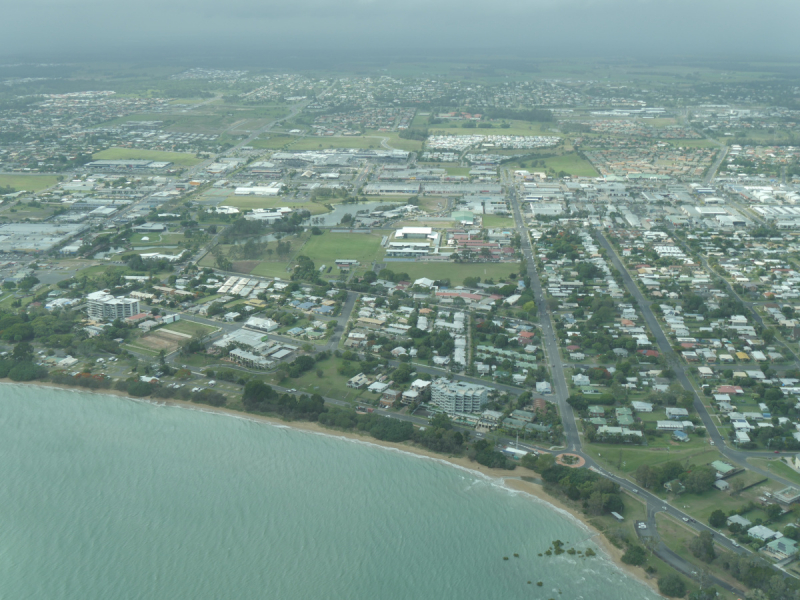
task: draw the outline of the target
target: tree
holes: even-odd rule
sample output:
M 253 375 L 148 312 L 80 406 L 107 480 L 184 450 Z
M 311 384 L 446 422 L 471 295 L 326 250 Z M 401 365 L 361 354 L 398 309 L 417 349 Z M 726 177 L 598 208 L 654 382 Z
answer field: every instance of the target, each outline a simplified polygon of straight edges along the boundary
M 772 520 L 776 519 L 782 512 L 782 508 L 777 504 L 771 504 L 765 508 L 766 512 L 769 518 Z
M 716 475 L 714 469 L 709 466 L 705 465 L 696 467 L 687 477 L 685 483 L 687 491 L 691 493 L 700 494 L 710 490 L 716 480 Z
M 33 358 L 34 351 L 32 345 L 26 342 L 19 342 L 14 348 L 12 352 L 12 359 L 16 362 L 31 362 Z
M 645 550 L 641 546 L 635 545 L 631 545 L 621 558 L 623 563 L 635 566 L 641 566 L 646 562 L 647 558 Z
M 710 531 L 704 530 L 688 544 L 690 550 L 695 557 L 705 562 L 711 562 L 716 556 L 713 540 L 713 535 Z
M 661 593 L 667 596 L 679 598 L 685 596 L 687 590 L 685 582 L 680 576 L 674 573 L 670 573 L 658 579 L 658 588 Z
M 717 528 L 721 528 L 726 524 L 727 520 L 726 513 L 719 509 L 715 509 L 711 514 L 709 518 L 709 523 L 712 527 Z

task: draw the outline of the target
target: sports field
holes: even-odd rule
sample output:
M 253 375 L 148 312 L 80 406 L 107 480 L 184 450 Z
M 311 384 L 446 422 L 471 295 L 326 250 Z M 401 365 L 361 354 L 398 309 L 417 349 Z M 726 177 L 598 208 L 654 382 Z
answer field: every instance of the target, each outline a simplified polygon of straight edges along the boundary
M 112 147 L 108 149 L 94 154 L 92 159 L 99 160 L 140 160 L 167 161 L 182 166 L 192 166 L 202 161 L 190 153 L 172 152 L 127 148 Z
M 10 187 L 18 191 L 30 191 L 35 192 L 52 186 L 57 183 L 57 177 L 45 175 L 0 175 L 0 187 Z
M 514 263 L 446 263 L 410 262 L 383 262 L 386 268 L 396 273 L 408 273 L 411 281 L 424 277 L 436 280 L 443 279 L 449 279 L 452 285 L 461 285 L 466 277 L 479 277 L 483 280 L 492 279 L 497 282 L 501 279 L 508 278 L 510 274 L 519 272 L 519 265 Z
M 368 263 L 378 259 L 382 252 L 380 244 L 383 236 L 375 234 L 341 234 L 327 231 L 319 236 L 312 235 L 303 247 L 298 251 L 298 255 L 305 255 L 312 259 L 317 267 L 327 264 L 329 266 L 333 264 L 336 259 L 344 259 L 357 260 L 362 263 Z

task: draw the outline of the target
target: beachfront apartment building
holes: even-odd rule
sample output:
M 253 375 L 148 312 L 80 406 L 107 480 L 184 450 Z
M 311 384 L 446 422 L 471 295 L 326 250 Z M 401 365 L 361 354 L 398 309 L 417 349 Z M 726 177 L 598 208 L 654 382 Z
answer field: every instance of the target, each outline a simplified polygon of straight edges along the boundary
M 462 413 L 478 413 L 487 402 L 489 389 L 484 386 L 462 382 L 456 382 L 441 378 L 431 384 L 431 403 L 449 414 Z
M 124 319 L 140 313 L 139 300 L 131 298 L 120 297 L 116 297 L 104 291 L 97 291 L 87 295 L 87 313 L 90 318 L 99 321 L 113 321 L 117 319 Z

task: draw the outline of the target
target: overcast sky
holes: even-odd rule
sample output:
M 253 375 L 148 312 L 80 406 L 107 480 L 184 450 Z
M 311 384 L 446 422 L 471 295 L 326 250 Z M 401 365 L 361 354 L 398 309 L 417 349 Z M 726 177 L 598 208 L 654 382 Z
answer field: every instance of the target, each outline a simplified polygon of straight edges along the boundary
M 0 39 L 0 57 L 64 58 L 79 54 L 102 59 L 123 54 L 134 60 L 168 50 L 173 56 L 213 54 L 248 57 L 248 61 L 269 63 L 272 57 L 306 53 L 315 50 L 353 56 L 390 53 L 418 55 L 422 52 L 493 52 L 501 54 L 563 56 L 587 55 L 610 56 L 753 56 L 800 58 L 800 0 L 431 0 L 135 0 L 129 3 L 110 0 L 28 0 L 4 3 L 3 18 L 6 26 Z

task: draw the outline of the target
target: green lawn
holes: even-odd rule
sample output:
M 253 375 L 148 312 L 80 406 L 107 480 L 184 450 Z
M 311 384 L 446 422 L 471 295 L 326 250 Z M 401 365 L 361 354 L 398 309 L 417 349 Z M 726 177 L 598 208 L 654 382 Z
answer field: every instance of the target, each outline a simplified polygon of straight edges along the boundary
M 791 482 L 800 485 L 800 474 L 795 471 L 787 465 L 782 460 L 756 459 L 752 458 L 747 460 L 756 466 L 763 468 L 776 475 L 790 481 Z
M 182 233 L 161 233 L 163 234 L 154 233 L 146 234 L 138 233 L 131 236 L 130 241 L 133 246 L 145 246 L 168 245 L 177 245 L 185 239 Z M 146 237 L 149 240 L 142 240 Z
M 362 263 L 368 263 L 378 259 L 382 250 L 380 243 L 383 236 L 375 234 L 356 234 L 334 233 L 327 231 L 318 236 L 312 235 L 298 253 L 307 256 L 313 260 L 318 267 L 323 264 L 332 265 L 337 258 L 356 260 Z
M 250 274 L 254 275 L 284 279 L 288 279 L 291 274 L 287 269 L 290 265 L 290 261 L 262 261 L 250 271 Z M 210 264 L 213 263 L 213 256 Z M 201 262 L 201 266 L 205 260 Z
M 193 336 L 200 337 L 207 335 L 219 329 L 215 327 L 207 325 L 186 320 L 180 320 L 164 326 L 163 329 L 167 329 Z
M 375 137 L 361 136 L 309 136 L 307 137 L 300 137 L 290 146 L 290 150 L 295 151 L 324 149 L 331 148 L 354 148 L 365 149 L 372 148 L 377 149 L 381 147 L 381 140 Z
M 363 388 L 359 390 L 348 388 L 346 384 L 349 378 L 338 373 L 338 368 L 342 361 L 336 358 L 332 358 L 318 363 L 315 368 L 297 379 L 288 379 L 279 385 L 295 388 L 299 391 L 311 394 L 317 393 L 323 396 L 351 402 L 358 400 L 374 399 L 380 396 L 368 392 Z M 277 377 L 271 374 L 266 382 L 278 384 Z M 317 376 L 316 369 L 322 369 L 322 377 Z
M 494 215 L 483 215 L 482 218 L 483 228 L 513 228 L 514 224 L 514 219 L 511 217 L 506 217 Z
M 54 185 L 57 183 L 57 177 L 45 175 L 5 175 L 0 175 L 0 187 L 10 187 L 18 191 L 27 191 L 36 192 Z
M 411 281 L 425 277 L 436 280 L 441 279 L 450 279 L 452 286 L 461 285 L 464 279 L 468 277 L 480 277 L 484 280 L 490 278 L 496 282 L 503 278 L 508 278 L 510 273 L 518 273 L 519 265 L 514 263 L 492 263 L 478 264 L 410 262 L 385 262 L 385 267 L 397 273 L 408 273 Z
M 202 161 L 189 153 L 159 151 L 127 148 L 112 147 L 108 149 L 94 154 L 92 159 L 99 160 L 138 160 L 169 161 L 181 166 L 192 166 Z
M 552 169 L 557 172 L 563 171 L 572 176 L 597 177 L 598 173 L 589 161 L 583 159 L 576 153 L 570 153 L 561 156 L 545 159 L 545 163 L 547 167 Z

